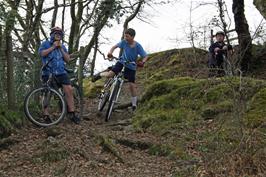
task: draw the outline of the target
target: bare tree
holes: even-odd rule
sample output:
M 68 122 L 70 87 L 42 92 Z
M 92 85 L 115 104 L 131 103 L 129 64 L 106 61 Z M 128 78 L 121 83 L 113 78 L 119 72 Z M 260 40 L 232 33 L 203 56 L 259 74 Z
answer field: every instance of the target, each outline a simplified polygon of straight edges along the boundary
M 244 10 L 244 0 L 233 0 L 233 4 L 232 9 L 234 14 L 235 28 L 236 31 L 238 35 L 239 46 L 240 48 L 240 53 L 238 61 L 243 72 L 247 72 L 249 70 L 250 60 L 252 56 L 251 49 L 252 51 L 252 40 L 249 31 L 249 26 L 245 17 Z
M 133 11 L 132 12 L 125 20 L 123 26 L 122 36 L 121 39 L 123 39 L 125 31 L 128 29 L 129 22 L 133 20 L 136 17 L 145 1 L 143 0 L 139 0 L 136 4 L 132 6 Z M 119 56 L 123 55 L 122 54 L 122 48 L 119 53 Z M 134 6 L 138 6 L 135 8 L 134 10 Z
M 57 17 L 58 7 L 58 0 L 54 0 L 54 10 L 52 18 L 51 28 L 55 26 Z
M 12 6 L 11 5 L 12 9 L 9 12 L 7 17 L 6 24 L 4 32 L 6 44 L 5 49 L 5 56 L 7 63 L 7 95 L 8 101 L 7 99 L 9 109 L 14 110 L 15 108 L 15 100 L 14 81 L 14 63 L 12 55 L 12 38 L 11 33 L 15 23 L 15 14 L 17 13 L 17 9 L 20 2 L 19 0 L 15 1 L 9 1 L 9 2 Z
M 219 14 L 219 16 L 221 23 L 222 26 L 221 27 L 225 34 L 226 39 L 228 44 L 230 44 L 230 42 L 227 31 L 228 31 L 227 28 L 228 27 L 227 23 L 225 19 L 225 7 L 224 9 L 225 4 L 224 0 L 217 0 L 218 4 Z
M 5 80 L 4 73 L 5 68 L 3 64 L 4 59 L 3 56 L 4 56 L 3 52 L 2 48 L 3 50 L 3 32 L 2 25 L 0 25 L 0 66 L 1 64 L 0 71 L 0 78 L 2 82 L 0 84 L 0 98 L 3 98 L 4 96 L 4 90 L 3 88 Z

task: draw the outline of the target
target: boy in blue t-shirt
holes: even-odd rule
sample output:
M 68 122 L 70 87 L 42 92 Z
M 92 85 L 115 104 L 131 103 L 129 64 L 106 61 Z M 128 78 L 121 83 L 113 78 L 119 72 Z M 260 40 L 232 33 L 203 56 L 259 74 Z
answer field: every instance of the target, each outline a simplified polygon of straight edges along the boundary
M 110 71 L 106 72 L 99 73 L 93 76 L 92 81 L 94 82 L 102 77 L 106 77 L 110 78 L 119 73 L 122 69 L 125 64 L 124 78 L 125 77 L 129 82 L 129 88 L 131 93 L 132 99 L 131 98 L 132 104 L 132 109 L 135 110 L 137 106 L 137 88 L 135 82 L 136 70 L 136 66 L 143 67 L 145 62 L 147 61 L 148 57 L 142 46 L 136 41 L 134 39 L 136 33 L 134 29 L 130 28 L 125 31 L 124 36 L 124 40 L 121 41 L 117 44 L 112 47 L 108 53 L 108 58 L 112 58 L 113 57 L 112 53 L 113 53 L 115 49 L 119 48 L 122 49 L 122 54 L 119 59 L 119 60 L 115 65 Z M 138 62 L 137 61 L 138 56 L 142 56 L 142 61 Z

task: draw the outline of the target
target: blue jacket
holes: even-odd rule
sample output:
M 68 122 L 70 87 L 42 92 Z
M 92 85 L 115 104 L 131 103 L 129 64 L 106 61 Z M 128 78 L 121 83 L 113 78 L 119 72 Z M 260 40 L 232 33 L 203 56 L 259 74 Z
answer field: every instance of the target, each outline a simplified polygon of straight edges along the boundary
M 59 75 L 66 74 L 65 68 L 65 64 L 62 52 L 58 49 L 59 48 L 55 49 L 46 56 L 45 57 L 41 57 L 43 65 L 47 63 L 49 61 L 48 67 L 44 68 L 43 72 L 42 70 L 42 75 L 49 75 L 49 73 L 54 73 L 52 74 Z M 50 40 L 47 40 L 42 43 L 38 51 L 39 55 L 40 55 L 42 51 L 47 49 L 51 47 L 53 44 L 53 37 L 51 37 Z M 63 50 L 66 52 L 67 52 L 66 46 L 62 45 Z

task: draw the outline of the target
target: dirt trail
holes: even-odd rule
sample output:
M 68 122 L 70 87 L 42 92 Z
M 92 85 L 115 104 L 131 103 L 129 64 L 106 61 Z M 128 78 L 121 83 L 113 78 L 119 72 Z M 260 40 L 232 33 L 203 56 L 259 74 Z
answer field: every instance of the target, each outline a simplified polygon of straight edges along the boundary
M 70 120 L 66 119 L 57 126 L 50 128 L 37 128 L 30 124 L 5 139 L 1 140 L 0 147 L 0 176 L 4 177 L 59 176 L 68 176 L 75 177 L 96 176 L 147 177 L 152 177 L 173 176 L 178 167 L 174 160 L 167 157 L 151 155 L 148 151 L 149 144 L 156 143 L 160 143 L 160 138 L 147 133 L 137 132 L 132 128 L 131 121 L 132 113 L 129 109 L 119 113 L 114 113 L 112 118 L 109 123 L 104 122 L 104 116 L 97 113 L 95 107 L 98 103 L 94 100 L 86 100 L 85 105 L 84 118 L 80 125 L 73 124 Z

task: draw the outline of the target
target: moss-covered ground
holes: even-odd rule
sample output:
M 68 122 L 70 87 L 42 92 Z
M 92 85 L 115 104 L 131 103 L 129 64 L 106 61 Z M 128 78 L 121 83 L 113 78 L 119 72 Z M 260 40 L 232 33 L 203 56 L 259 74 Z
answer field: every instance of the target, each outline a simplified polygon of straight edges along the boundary
M 174 50 L 153 54 L 145 69 L 140 70 L 138 75 L 139 81 L 145 88 L 139 108 L 133 119 L 134 127 L 139 131 L 150 132 L 165 137 L 165 142 L 164 147 L 166 154 L 176 155 L 179 159 L 195 161 L 197 165 L 193 164 L 190 169 L 184 169 L 176 176 L 185 176 L 189 175 L 193 176 L 198 173 L 215 174 L 221 174 L 231 176 L 256 175 L 265 174 L 266 154 L 266 136 L 265 132 L 266 122 L 266 81 L 245 77 L 241 77 L 237 76 L 233 77 L 207 78 L 207 68 L 204 62 L 204 51 L 198 50 L 194 54 L 192 49 L 185 49 L 181 50 Z M 201 58 L 197 57 L 201 54 Z

